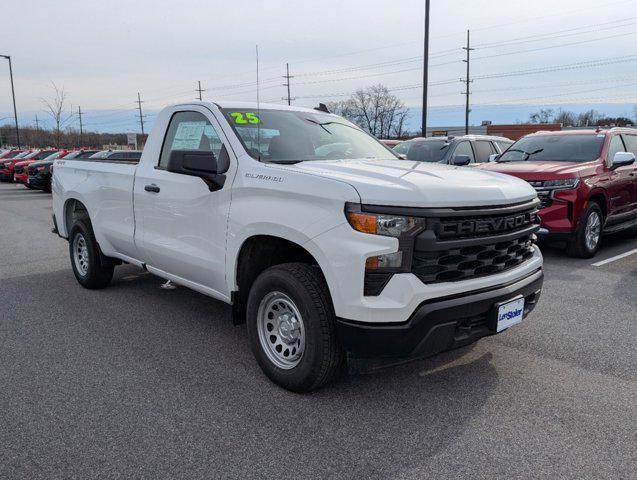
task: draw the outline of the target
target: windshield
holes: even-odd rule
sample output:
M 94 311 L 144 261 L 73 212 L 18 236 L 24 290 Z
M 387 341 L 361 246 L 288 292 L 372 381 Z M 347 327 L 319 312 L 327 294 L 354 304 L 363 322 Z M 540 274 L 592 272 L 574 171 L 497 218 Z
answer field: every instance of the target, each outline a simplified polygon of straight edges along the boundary
M 406 142 L 406 148 L 398 153 L 405 153 L 408 160 L 427 162 L 441 162 L 443 159 L 447 151 L 450 144 L 445 140 L 425 140 L 421 141 Z
M 104 150 L 93 154 L 89 157 L 87 158 L 106 158 L 111 152 L 111 150 Z
M 57 154 L 59 152 L 55 151 L 49 151 L 51 150 L 47 151 L 44 151 L 40 152 L 34 156 L 33 157 L 29 157 L 27 158 L 38 160 L 42 160 L 46 158 L 55 153 Z
M 599 158 L 604 142 L 605 136 L 594 134 L 587 135 L 579 134 L 575 135 L 542 135 L 525 137 L 516 142 L 504 153 L 499 157 L 498 162 L 521 161 L 549 161 L 582 162 L 592 161 Z
M 262 161 L 288 163 L 303 161 L 356 158 L 397 160 L 397 156 L 380 142 L 342 118 L 334 115 L 311 112 L 265 109 L 259 112 L 239 109 L 222 109 L 223 113 L 251 156 Z
M 4 159 L 8 159 L 13 158 L 19 155 L 24 152 L 15 151 L 8 154 L 4 157 L 2 158 Z
M 56 159 L 60 154 L 60 152 L 52 152 L 54 153 L 49 152 L 48 156 L 44 157 L 43 160 L 44 161 L 51 161 Z

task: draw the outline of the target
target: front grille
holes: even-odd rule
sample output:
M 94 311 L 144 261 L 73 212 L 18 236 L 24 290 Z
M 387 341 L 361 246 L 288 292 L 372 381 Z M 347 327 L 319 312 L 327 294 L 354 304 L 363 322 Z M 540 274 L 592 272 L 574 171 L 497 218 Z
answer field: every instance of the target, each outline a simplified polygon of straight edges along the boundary
M 542 181 L 527 181 L 536 191 L 537 195 L 541 202 L 540 209 L 546 208 L 552 205 L 553 201 L 551 197 L 551 193 L 550 190 L 546 190 L 543 188 L 544 182 Z
M 423 283 L 432 283 L 463 280 L 499 273 L 519 265 L 533 255 L 533 233 L 510 240 L 496 243 L 482 244 L 444 250 L 428 252 L 415 251 L 413 256 L 412 271 Z
M 538 198 L 539 198 L 541 203 L 540 206 L 541 209 L 546 208 L 552 205 L 553 202 L 549 191 L 537 191 Z
M 37 173 L 37 167 L 30 166 L 29 165 L 28 170 L 29 175 L 36 175 Z
M 514 268 L 529 259 L 533 254 L 536 230 L 539 228 L 538 199 L 518 206 L 506 207 L 493 207 L 468 211 L 462 209 L 441 211 L 435 216 L 426 218 L 425 229 L 416 236 L 412 255 L 411 272 L 426 284 L 465 280 L 495 274 Z
M 16 174 L 20 174 L 24 172 L 24 166 L 15 166 L 14 169 L 14 173 Z

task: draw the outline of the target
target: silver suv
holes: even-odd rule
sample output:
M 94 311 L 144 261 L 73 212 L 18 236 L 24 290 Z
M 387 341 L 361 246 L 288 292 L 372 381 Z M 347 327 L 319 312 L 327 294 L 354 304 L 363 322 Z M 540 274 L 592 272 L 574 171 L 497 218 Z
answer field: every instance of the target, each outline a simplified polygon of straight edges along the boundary
M 453 136 L 416 138 L 400 143 L 394 147 L 394 151 L 402 155 L 409 160 L 437 163 L 443 163 L 459 165 L 473 165 L 490 161 L 490 156 L 502 153 L 515 142 L 507 138 L 487 135 L 466 135 L 462 136 Z

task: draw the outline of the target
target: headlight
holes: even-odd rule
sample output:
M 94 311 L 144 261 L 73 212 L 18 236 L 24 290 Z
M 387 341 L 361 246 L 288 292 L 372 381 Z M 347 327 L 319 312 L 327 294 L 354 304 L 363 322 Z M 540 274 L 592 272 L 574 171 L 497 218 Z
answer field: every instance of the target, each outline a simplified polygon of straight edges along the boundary
M 363 233 L 373 234 L 385 236 L 396 237 L 396 238 L 420 225 L 422 219 L 411 217 L 364 213 L 347 211 L 346 215 L 350 224 L 354 229 Z
M 576 188 L 579 183 L 579 178 L 568 178 L 567 179 L 551 180 L 547 180 L 542 182 L 542 187 L 548 189 L 571 189 Z
M 348 221 L 353 228 L 359 232 L 376 235 L 398 238 L 398 251 L 391 253 L 371 256 L 366 259 L 365 267 L 367 272 L 392 272 L 407 271 L 410 267 L 412 250 L 415 236 L 424 226 L 424 218 L 361 212 L 359 205 L 348 205 L 345 212 Z

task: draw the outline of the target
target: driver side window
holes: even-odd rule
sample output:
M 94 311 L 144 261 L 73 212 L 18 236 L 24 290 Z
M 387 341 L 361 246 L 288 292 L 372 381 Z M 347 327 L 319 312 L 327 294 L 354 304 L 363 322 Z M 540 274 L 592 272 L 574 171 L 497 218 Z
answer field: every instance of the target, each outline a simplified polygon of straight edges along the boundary
M 207 118 L 201 113 L 192 111 L 178 112 L 172 116 L 163 144 L 158 166 L 162 169 L 166 169 L 173 150 L 192 150 L 197 151 L 212 152 L 218 159 L 223 145 L 214 128 Z
M 625 150 L 623 143 L 619 135 L 612 135 L 607 156 L 607 164 L 608 166 L 612 165 L 613 159 L 617 152 L 624 152 Z
M 460 155 L 467 155 L 470 159 L 470 163 L 475 163 L 475 159 L 474 155 L 473 150 L 469 141 L 463 141 L 459 143 L 454 151 L 452 158 L 454 158 Z

